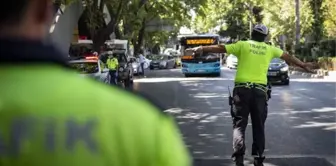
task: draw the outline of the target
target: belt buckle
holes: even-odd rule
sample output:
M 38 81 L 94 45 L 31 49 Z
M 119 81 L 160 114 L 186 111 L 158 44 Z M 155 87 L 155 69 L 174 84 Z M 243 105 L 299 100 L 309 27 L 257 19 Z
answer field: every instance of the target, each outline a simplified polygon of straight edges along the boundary
M 248 82 L 247 81 L 246 86 L 249 88 L 253 87 L 254 84 L 250 82 Z

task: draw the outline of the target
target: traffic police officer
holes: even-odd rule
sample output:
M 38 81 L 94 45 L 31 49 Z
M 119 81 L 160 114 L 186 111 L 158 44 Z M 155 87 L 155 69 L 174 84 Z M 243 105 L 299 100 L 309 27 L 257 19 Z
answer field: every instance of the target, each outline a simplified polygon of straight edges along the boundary
M 51 165 L 56 166 L 170 166 L 190 166 L 189 156 L 177 128 L 172 119 L 157 106 L 142 98 L 116 87 L 109 87 L 103 84 L 81 77 L 67 66 L 67 55 L 63 55 L 56 48 L 44 42 L 47 28 L 50 24 L 52 15 L 52 0 L 11 0 L 5 5 L 0 5 L 0 134 L 0 166 L 20 166 L 24 165 L 39 166 Z
M 109 70 L 110 82 L 110 84 L 112 84 L 116 85 L 117 83 L 117 76 L 118 72 L 117 74 L 118 64 L 119 66 L 118 60 L 116 55 L 115 54 L 114 56 L 112 51 L 108 51 L 108 58 L 106 63 Z
M 267 92 L 267 74 L 270 61 L 274 58 L 281 58 L 288 63 L 294 64 L 308 71 L 310 71 L 311 64 L 301 62 L 300 60 L 284 52 L 279 48 L 266 44 L 265 40 L 268 35 L 268 28 L 261 24 L 254 26 L 251 40 L 243 41 L 238 41 L 237 43 L 226 45 L 220 45 L 204 46 L 188 49 L 185 51 L 193 51 L 196 53 L 209 52 L 234 54 L 238 59 L 238 65 L 235 80 L 235 87 L 233 93 L 233 97 L 229 97 L 232 102 L 233 106 L 231 113 L 233 120 L 233 146 L 234 152 L 232 156 L 237 166 L 243 166 L 245 150 L 245 132 L 248 122 L 248 117 L 251 113 L 253 135 L 252 154 L 255 158 L 254 163 L 255 166 L 263 166 L 263 162 L 265 158 L 263 155 L 265 147 L 265 139 L 264 126 L 267 115 L 267 103 L 268 99 Z

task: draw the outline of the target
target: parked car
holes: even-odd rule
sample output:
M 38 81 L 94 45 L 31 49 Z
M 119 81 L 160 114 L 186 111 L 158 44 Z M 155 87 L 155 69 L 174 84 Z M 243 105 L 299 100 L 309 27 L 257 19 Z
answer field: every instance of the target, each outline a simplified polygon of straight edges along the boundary
M 150 70 L 157 69 L 155 68 L 160 69 L 164 69 L 175 68 L 176 66 L 175 58 L 173 56 L 169 55 L 157 55 L 159 56 L 154 56 L 150 64 Z
M 232 69 L 236 69 L 238 64 L 238 60 L 236 56 L 232 54 L 230 54 L 226 59 L 226 64 L 228 68 Z
M 101 61 L 96 57 L 78 57 L 70 59 L 69 63 L 71 68 L 72 68 L 80 74 L 81 76 L 86 77 L 92 78 L 96 80 L 104 83 L 108 83 L 107 76 L 108 78 L 108 71 L 109 71 Z
M 289 85 L 290 81 L 289 75 L 288 73 L 289 67 L 287 63 L 281 59 L 277 58 L 273 58 L 271 62 L 268 71 L 268 76 L 267 74 L 268 80 L 269 82 L 274 83 L 280 82 L 281 83 L 285 85 Z

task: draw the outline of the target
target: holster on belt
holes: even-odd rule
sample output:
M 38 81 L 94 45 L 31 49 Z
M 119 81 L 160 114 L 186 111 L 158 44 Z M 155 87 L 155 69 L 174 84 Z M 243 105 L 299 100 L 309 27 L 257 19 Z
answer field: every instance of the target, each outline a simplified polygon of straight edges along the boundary
M 272 88 L 270 83 L 268 83 L 267 86 L 267 92 L 268 100 L 271 98 Z
M 229 105 L 232 106 L 233 104 L 233 98 L 230 94 L 229 99 Z
M 232 95 L 231 94 L 230 87 L 228 87 L 229 97 L 229 105 L 232 106 L 233 106 L 233 100 L 234 100 Z

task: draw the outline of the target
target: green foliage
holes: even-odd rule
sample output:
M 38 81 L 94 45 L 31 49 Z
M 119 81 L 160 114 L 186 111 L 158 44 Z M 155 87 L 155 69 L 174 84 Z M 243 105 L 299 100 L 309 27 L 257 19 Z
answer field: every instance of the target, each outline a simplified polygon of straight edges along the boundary
M 319 58 L 318 59 L 318 63 L 320 67 L 326 70 L 334 70 L 336 66 L 335 67 L 336 62 L 336 58 L 334 57 L 321 57 Z
M 320 45 L 319 43 L 320 48 L 318 49 L 323 50 L 323 54 L 321 56 L 335 57 L 336 55 L 336 39 L 332 40 L 324 40 L 320 41 Z
M 220 30 L 218 33 L 224 36 L 228 36 L 232 38 L 236 38 L 240 39 L 244 38 L 248 38 L 249 36 L 250 23 L 254 24 L 261 21 L 263 18 L 262 11 L 263 13 L 263 6 L 260 5 L 265 2 L 261 0 L 251 0 L 247 1 L 243 0 L 223 0 L 219 1 L 215 0 L 208 0 L 206 5 L 201 8 L 202 10 L 201 15 L 198 15 L 192 27 L 194 28 L 196 32 L 208 32 L 215 28 L 219 26 Z
M 281 1 L 273 0 L 251 0 L 247 1 L 243 0 L 223 0 L 219 1 L 213 0 L 208 0 L 207 4 L 202 7 L 202 15 L 198 15 L 194 24 L 193 27 L 197 32 L 205 32 L 218 26 L 221 26 L 221 31 L 218 33 L 235 38 L 239 38 L 248 37 L 249 27 L 250 20 L 254 24 L 261 22 L 270 27 L 272 41 L 279 41 L 279 37 L 283 35 L 286 36 L 286 44 L 292 44 L 295 40 L 295 1 L 291 0 L 285 0 Z M 301 36 L 304 37 L 308 36 L 314 33 L 316 37 L 318 36 L 323 37 L 323 27 L 317 25 L 322 25 L 324 18 L 324 11 L 322 0 L 317 0 L 317 7 L 319 15 L 314 15 L 315 8 L 311 6 L 313 0 L 301 0 L 300 5 L 300 16 Z M 336 0 L 324 0 L 323 2 L 330 1 L 329 4 Z M 331 24 L 330 18 L 327 24 Z M 302 38 L 301 42 L 305 42 L 304 38 Z M 331 9 L 326 11 L 332 11 Z
M 97 0 L 85 0 L 86 4 L 86 9 L 84 13 L 87 17 L 86 22 L 88 28 L 90 29 L 91 35 L 93 37 L 98 29 L 104 26 L 104 20 L 105 16 L 103 12 L 104 11 L 99 10 L 99 5 L 101 4 L 98 4 Z
M 276 0 L 105 0 L 113 19 L 115 22 L 107 27 L 109 35 L 116 29 L 120 32 L 120 37 L 132 41 L 133 45 L 143 46 L 143 40 L 148 47 L 158 43 L 163 44 L 171 37 L 176 36 L 181 26 L 190 27 L 199 33 L 212 32 L 216 29 L 220 29 L 219 34 L 237 39 L 248 38 L 250 30 L 250 22 L 253 25 L 260 22 L 270 27 L 270 40 L 277 44 L 283 44 L 288 50 L 292 48 L 295 40 L 295 0 L 284 0 L 280 1 Z M 336 0 L 300 0 L 300 12 L 301 42 L 304 43 L 321 40 L 325 36 L 336 36 Z M 102 26 L 102 19 L 98 19 L 104 17 L 99 7 L 92 7 L 88 6 L 88 12 L 91 17 L 88 22 L 90 28 L 97 32 Z M 165 24 L 175 25 L 172 32 L 168 32 L 158 29 L 155 31 L 148 31 L 148 24 L 154 21 L 158 22 L 163 19 Z M 189 10 L 194 10 L 198 16 L 193 20 Z M 297 48 L 300 54 L 308 54 L 310 50 L 303 51 L 301 47 Z M 282 43 L 280 41 L 280 36 L 285 36 L 286 40 Z M 85 0 L 94 2 L 98 0 Z M 321 44 L 321 48 L 325 47 Z
M 313 14 L 312 31 L 312 35 L 315 41 L 319 41 L 321 40 L 323 36 L 324 26 L 323 27 L 324 19 L 324 9 L 322 6 L 322 4 L 323 0 L 309 0 L 309 5 Z
M 324 0 L 322 4 L 322 8 L 324 9 L 324 28 L 325 32 L 328 37 L 335 37 L 336 35 L 336 0 Z
M 165 43 L 169 37 L 177 33 L 182 26 L 186 26 L 190 25 L 191 16 L 188 12 L 192 9 L 196 9 L 203 3 L 207 0 L 130 0 L 124 5 L 124 9 L 121 14 L 121 18 L 117 26 L 121 33 L 123 38 L 132 41 L 133 45 L 138 47 L 138 45 L 142 46 L 143 41 L 145 40 L 146 45 L 154 45 L 157 43 Z M 166 32 L 158 29 L 157 31 L 147 31 L 148 25 L 154 21 L 156 22 L 160 22 L 160 20 L 166 24 L 172 25 L 174 27 L 172 32 Z

